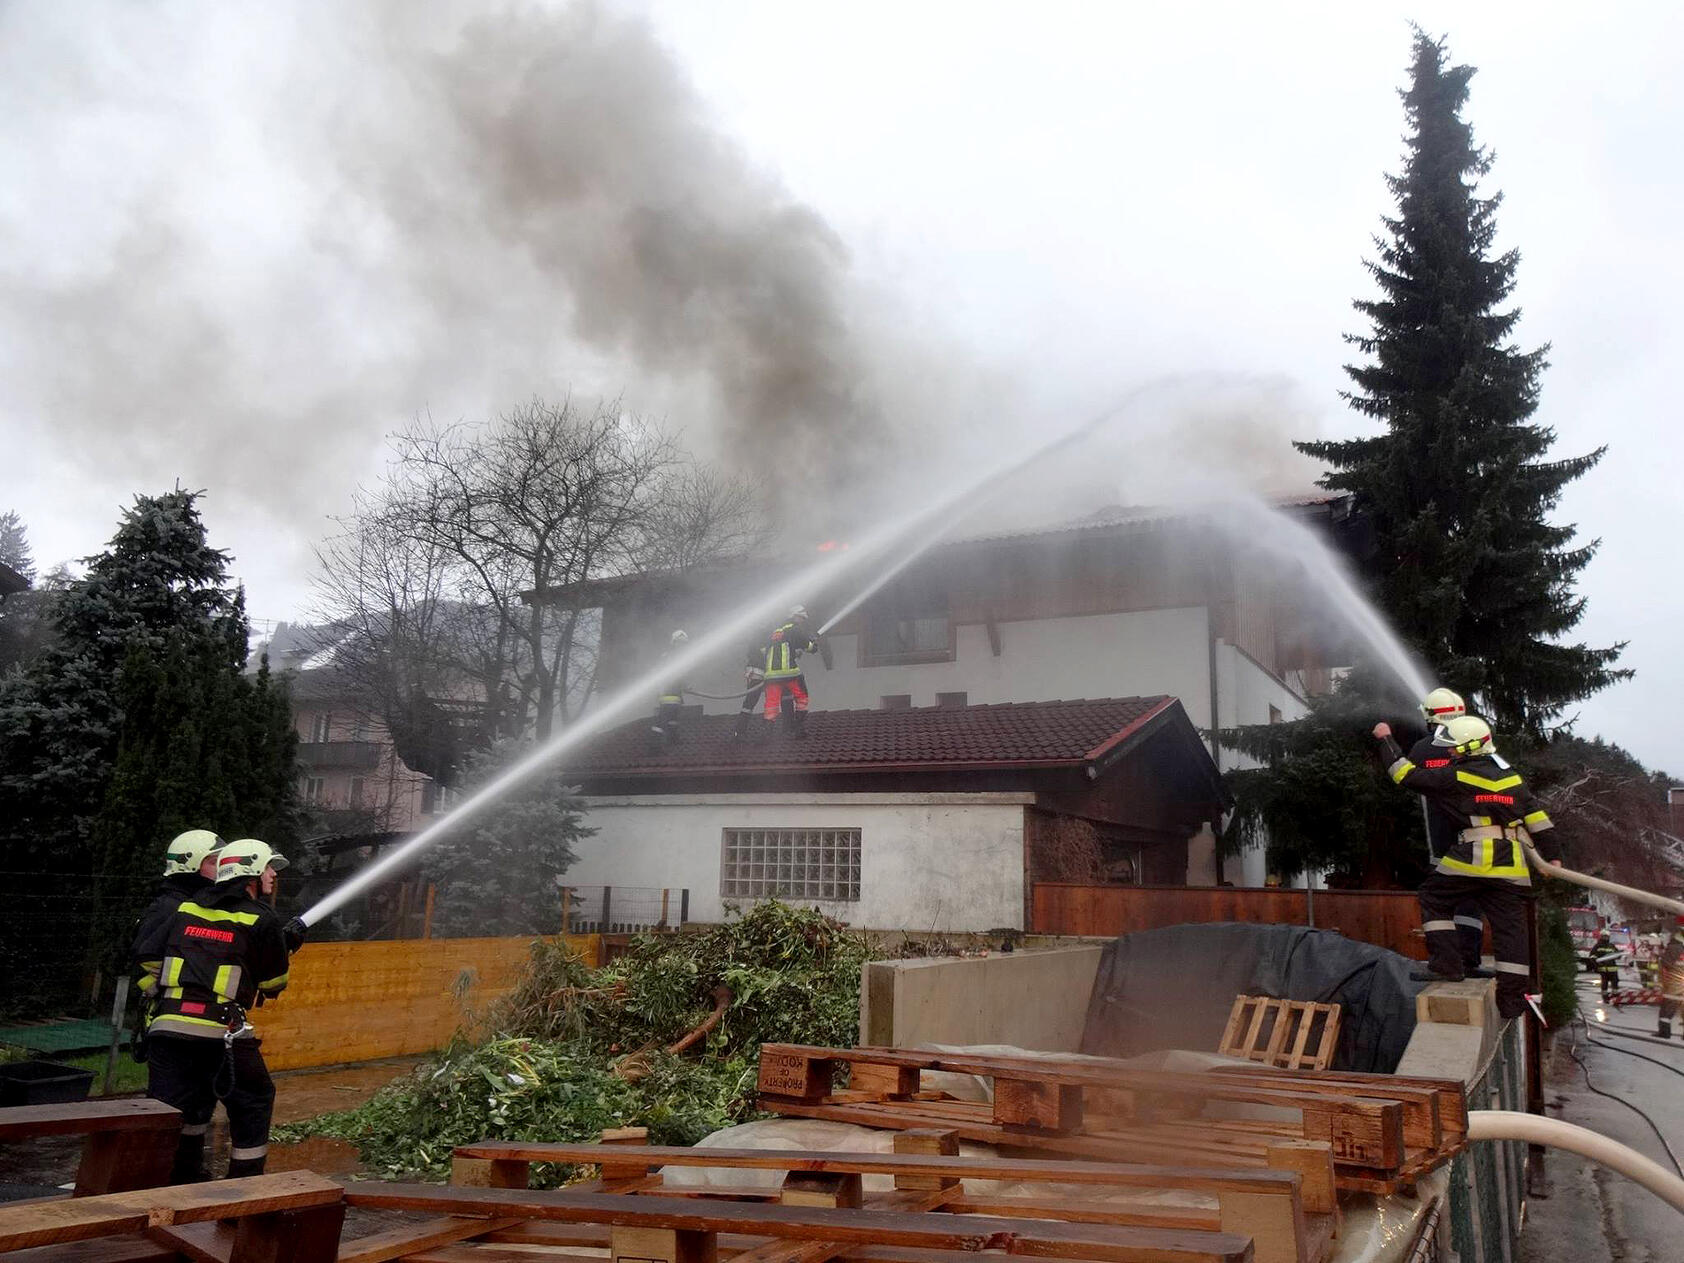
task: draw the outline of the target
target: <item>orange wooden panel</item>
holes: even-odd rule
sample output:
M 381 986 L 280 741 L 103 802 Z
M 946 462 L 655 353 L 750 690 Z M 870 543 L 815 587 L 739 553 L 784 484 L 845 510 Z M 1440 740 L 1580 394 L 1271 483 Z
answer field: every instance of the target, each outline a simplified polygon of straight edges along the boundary
M 1032 895 L 1033 932 L 1106 937 L 1180 924 L 1223 922 L 1307 925 L 1309 908 L 1303 889 L 1215 887 L 1149 887 L 1036 882 Z M 1314 891 L 1315 926 L 1335 930 L 1354 940 L 1373 943 L 1416 959 L 1425 959 L 1424 941 L 1419 934 L 1419 906 L 1414 892 L 1385 890 Z
M 272 1069 L 311 1067 L 427 1052 L 442 1046 L 464 1021 L 483 1015 L 490 1005 L 513 987 L 530 956 L 531 936 L 501 938 L 424 939 L 306 944 L 292 959 L 288 990 L 249 1015 L 263 1040 L 264 1058 Z M 593 967 L 603 959 L 600 935 L 564 936 L 571 948 Z

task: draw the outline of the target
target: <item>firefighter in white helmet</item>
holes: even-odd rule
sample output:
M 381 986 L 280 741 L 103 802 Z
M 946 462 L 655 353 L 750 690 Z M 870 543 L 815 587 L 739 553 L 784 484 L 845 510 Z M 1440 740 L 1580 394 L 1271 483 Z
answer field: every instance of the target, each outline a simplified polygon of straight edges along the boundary
M 1450 760 L 1447 752 L 1433 743 L 1434 736 L 1445 723 L 1466 714 L 1466 705 L 1461 695 L 1444 686 L 1430 691 L 1419 707 L 1427 726 L 1427 734 L 1410 749 L 1408 759 L 1419 767 L 1440 768 L 1447 766 Z M 1455 908 L 1453 919 L 1457 926 L 1458 942 L 1466 971 L 1472 972 L 1481 968 L 1483 944 L 1483 925 L 1477 901 L 1469 898 Z M 1430 860 L 1434 863 L 1451 848 L 1461 827 L 1457 818 L 1442 805 L 1430 800 L 1423 800 L 1423 809 Z
M 1525 900 L 1530 884 L 1530 869 L 1522 844 L 1530 838 L 1547 859 L 1559 853 L 1553 823 L 1536 801 L 1520 775 L 1496 756 L 1491 730 L 1484 720 L 1465 715 L 1449 719 L 1431 739 L 1449 760 L 1444 767 L 1421 767 L 1403 754 L 1384 721 L 1374 728 L 1390 778 L 1457 817 L 1458 836 L 1418 891 L 1429 955 L 1430 977 L 1457 982 L 1466 975 L 1452 913 L 1467 900 L 1475 900 L 1491 927 L 1499 1014 L 1508 1019 L 1526 1011 L 1526 989 L 1531 970 Z
M 772 631 L 765 646 L 763 659 L 764 715 L 767 721 L 775 722 L 787 703 L 792 736 L 805 737 L 805 722 L 809 701 L 801 659 L 805 654 L 819 651 L 820 647 L 812 628 L 806 607 L 798 604 L 791 609 L 788 619 Z
M 131 945 L 137 944 L 155 930 L 158 924 L 169 920 L 183 901 L 192 897 L 212 884 L 216 852 L 225 842 L 219 835 L 208 829 L 191 829 L 178 834 L 165 848 L 163 872 L 151 902 L 140 918 L 131 937 Z M 138 966 L 138 958 L 131 956 L 131 968 Z
M 657 744 L 663 742 L 669 746 L 677 743 L 679 736 L 679 717 L 682 711 L 685 680 L 676 677 L 665 681 L 658 696 L 655 718 L 650 730 L 652 736 Z M 663 661 L 679 654 L 688 643 L 689 637 L 683 629 L 676 629 L 671 633 L 668 646 L 663 655 Z
M 289 957 L 286 932 L 276 911 L 259 897 L 273 894 L 277 872 L 288 862 L 259 839 L 243 839 L 225 844 L 216 854 L 216 883 L 181 903 L 172 917 L 152 928 L 135 946 L 141 969 L 140 989 L 153 1000 L 147 1031 L 149 1095 L 181 1110 L 183 1125 L 171 1181 L 181 1183 L 201 1179 L 205 1136 L 217 1099 L 226 1105 L 232 1142 L 229 1178 L 262 1174 L 265 1163 L 275 1090 L 246 1012 L 262 998 L 276 996 L 288 985 Z

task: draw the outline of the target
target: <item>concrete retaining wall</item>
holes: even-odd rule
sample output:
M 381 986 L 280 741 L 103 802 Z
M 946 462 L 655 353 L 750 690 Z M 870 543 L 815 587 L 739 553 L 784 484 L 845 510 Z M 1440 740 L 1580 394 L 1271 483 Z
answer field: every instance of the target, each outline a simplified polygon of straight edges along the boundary
M 1004 1044 L 1042 1051 L 1079 1051 L 1088 1001 L 1103 949 L 1095 945 L 991 955 L 987 957 L 872 962 L 862 972 L 861 1044 L 908 1047 L 926 1043 L 965 1044 Z

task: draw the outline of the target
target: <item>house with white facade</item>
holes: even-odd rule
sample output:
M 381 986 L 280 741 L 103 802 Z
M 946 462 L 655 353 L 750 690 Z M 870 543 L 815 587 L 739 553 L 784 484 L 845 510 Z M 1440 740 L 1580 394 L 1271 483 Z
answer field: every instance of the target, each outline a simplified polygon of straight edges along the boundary
M 1266 557 L 1198 513 L 1116 510 L 1053 528 L 1004 532 L 947 542 L 932 548 L 836 625 L 827 638 L 827 662 L 809 659 L 807 678 L 814 712 L 972 712 L 999 704 L 1165 696 L 1173 698 L 1219 770 L 1239 762 L 1211 733 L 1224 728 L 1296 718 L 1352 654 L 1331 632 L 1314 582 L 1275 555 Z M 606 693 L 648 668 L 664 650 L 673 628 L 704 630 L 754 593 L 792 573 L 797 563 L 786 559 L 668 574 L 640 574 L 536 594 L 533 599 L 602 611 L 597 690 Z M 1260 849 L 1223 861 L 1207 829 L 1190 835 L 1180 882 L 1261 886 L 1267 878 Z M 1359 549 L 1362 530 L 1345 497 L 1321 497 L 1278 506 L 1337 549 Z M 734 714 L 742 687 L 742 655 L 727 655 L 693 674 L 689 682 L 707 716 Z M 816 591 L 803 598 L 817 623 L 845 606 L 865 580 L 857 576 L 829 591 Z M 633 880 L 604 871 L 583 881 Z
M 943 931 L 1025 929 L 1036 868 L 1058 863 L 1072 847 L 1130 880 L 1175 885 L 1185 881 L 1189 841 L 1219 819 L 1225 800 L 1216 766 L 1180 701 L 1161 696 L 813 712 L 801 740 L 781 732 L 735 737 L 732 716 L 688 713 L 677 744 L 651 743 L 646 720 L 622 725 L 566 760 L 563 774 L 580 785 L 594 835 L 577 843 L 567 881 L 586 887 L 684 888 L 690 920 L 720 921 L 728 905 L 776 895 L 862 928 Z

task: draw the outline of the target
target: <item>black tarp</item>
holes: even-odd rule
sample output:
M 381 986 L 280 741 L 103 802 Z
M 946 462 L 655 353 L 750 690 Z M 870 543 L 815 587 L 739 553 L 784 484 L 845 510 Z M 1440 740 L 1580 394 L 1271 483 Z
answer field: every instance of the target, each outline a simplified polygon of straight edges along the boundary
M 1167 1048 L 1217 1050 L 1236 994 L 1341 1004 L 1342 1022 L 1333 1069 L 1372 1073 L 1393 1073 L 1414 1029 L 1416 995 L 1427 984 L 1410 980 L 1410 972 L 1423 966 L 1386 949 L 1345 938 L 1336 932 L 1289 925 L 1218 923 L 1174 926 L 1123 936 L 1105 948 L 1089 1003 L 1082 1044 L 1083 1053 L 1121 1057 Z

